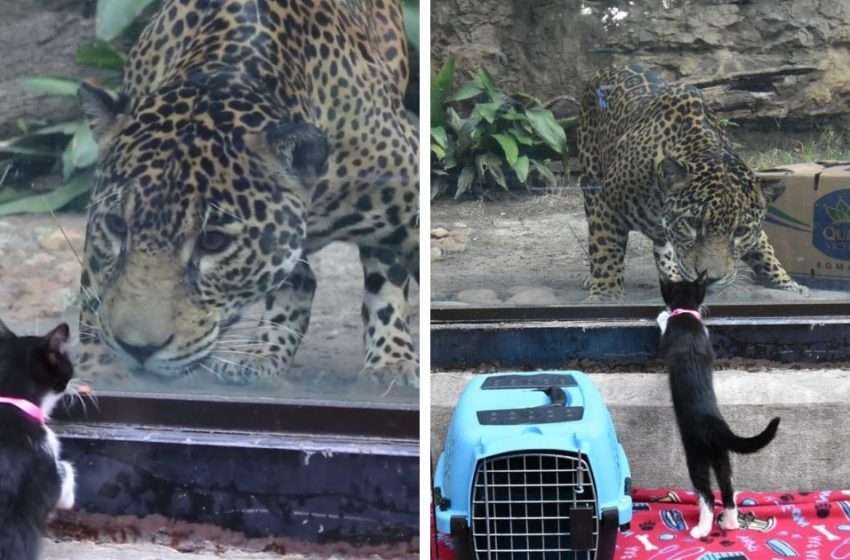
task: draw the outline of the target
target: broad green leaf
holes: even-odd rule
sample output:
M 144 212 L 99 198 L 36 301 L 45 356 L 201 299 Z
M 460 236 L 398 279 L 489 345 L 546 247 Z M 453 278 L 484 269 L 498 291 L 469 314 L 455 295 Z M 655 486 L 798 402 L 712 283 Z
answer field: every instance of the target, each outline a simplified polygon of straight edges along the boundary
M 41 128 L 31 131 L 30 135 L 37 135 L 62 134 L 71 135 L 75 134 L 80 126 L 83 125 L 88 126 L 86 121 L 80 120 L 75 121 L 70 121 Z
M 96 36 L 103 41 L 109 41 L 119 36 L 139 15 L 146 8 L 155 0 L 98 0 L 96 14 Z
M 100 69 L 111 70 L 121 72 L 123 69 L 126 57 L 107 43 L 100 41 L 94 41 L 79 46 L 76 53 L 76 62 L 82 65 Z
M 493 177 L 497 184 L 506 190 L 508 189 L 503 172 L 501 168 L 501 159 L 493 154 L 487 153 L 479 155 L 476 159 L 476 162 L 478 169 L 479 176 L 484 179 L 488 174 Z
M 457 136 L 457 151 L 460 153 L 467 151 L 470 147 L 475 144 L 481 133 L 476 134 L 478 126 L 481 121 L 481 117 L 477 115 L 474 115 L 466 119 L 464 119 Z
M 529 123 L 537 134 L 543 139 L 545 143 L 557 153 L 563 155 L 566 151 L 566 135 L 564 129 L 559 126 L 551 111 L 542 109 L 536 110 L 527 110 L 526 113 Z
M 525 107 L 539 107 L 542 103 L 540 99 L 536 97 L 523 93 L 515 93 L 511 95 L 510 94 L 510 98 L 516 101 Z
M 444 148 L 447 146 L 448 142 L 447 134 L 445 130 L 442 126 L 435 126 L 431 128 L 431 137 L 440 147 Z
M 438 161 L 444 160 L 445 154 L 445 149 L 434 142 L 431 146 L 431 151 L 434 155 Z
M 462 170 L 458 178 L 457 189 L 455 194 L 455 198 L 458 198 L 470 188 L 475 176 L 475 168 L 471 165 L 467 165 Z
M 61 209 L 77 198 L 87 193 L 93 185 L 93 172 L 85 172 L 74 176 L 59 188 L 48 193 L 29 196 L 0 205 L 0 216 L 15 214 L 26 214 L 47 213 Z
M 454 71 L 455 63 L 454 58 L 449 58 L 443 65 L 438 73 L 432 77 L 431 86 L 431 126 L 446 126 L 446 109 L 445 104 L 454 80 Z
M 453 129 L 456 133 L 459 132 L 463 124 L 463 120 L 453 108 L 449 108 L 447 112 L 449 126 Z
M 510 136 L 503 134 L 494 134 L 490 136 L 499 143 L 505 154 L 508 164 L 513 167 L 516 163 L 519 155 L 518 147 L 516 141 Z
M 62 95 L 76 97 L 81 82 L 72 79 L 43 76 L 33 76 L 20 80 L 23 88 L 30 91 L 37 91 L 57 95 Z
M 557 186 L 557 179 L 548 167 L 546 163 L 535 160 L 530 160 L 531 163 L 535 168 L 540 175 L 543 176 L 549 186 L 552 187 Z
M 96 162 L 98 150 L 97 145 L 91 133 L 89 126 L 85 123 L 81 123 L 76 130 L 71 140 L 62 155 L 63 173 L 63 177 L 67 180 L 76 169 L 81 169 L 92 165 Z
M 510 121 L 523 121 L 527 122 L 528 118 L 526 114 L 521 112 L 511 111 L 499 116 L 501 118 Z
M 403 18 L 406 35 L 411 47 L 417 51 L 419 50 L 419 18 L 420 16 L 418 0 L 404 0 L 402 3 Z
M 518 157 L 516 163 L 512 165 L 512 167 L 521 183 L 525 184 L 528 178 L 530 161 L 527 156 L 523 155 L 523 156 Z
M 449 101 L 461 101 L 473 98 L 485 92 L 478 80 L 472 80 L 462 85 L 452 94 L 446 99 Z
M 479 81 L 483 89 L 493 102 L 502 102 L 505 96 L 495 85 L 490 75 L 485 68 L 482 68 L 479 73 Z
M 473 116 L 477 115 L 490 123 L 495 122 L 497 112 L 502 104 L 499 103 L 480 103 L 476 104 L 472 114 Z
M 517 127 L 512 127 L 509 131 L 511 135 L 515 138 L 518 143 L 528 146 L 534 145 L 535 141 L 528 133 L 521 129 Z

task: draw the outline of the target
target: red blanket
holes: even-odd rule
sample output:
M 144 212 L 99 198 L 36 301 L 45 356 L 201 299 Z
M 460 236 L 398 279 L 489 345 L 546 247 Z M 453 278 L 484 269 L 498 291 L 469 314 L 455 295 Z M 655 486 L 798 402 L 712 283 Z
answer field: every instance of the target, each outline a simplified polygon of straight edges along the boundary
M 698 520 L 699 514 L 695 496 L 690 491 L 637 489 L 633 495 L 635 507 L 630 531 L 619 534 L 616 558 L 623 560 L 775 560 L 785 558 L 796 558 L 816 560 L 850 560 L 850 491 L 827 491 L 808 493 L 759 493 L 741 492 L 737 496 L 741 529 L 734 531 L 722 531 L 715 523 L 713 532 L 705 539 L 695 540 L 687 532 Z M 434 535 L 432 542 L 432 557 L 441 560 L 454 560 L 450 539 L 443 535 Z M 722 510 L 718 500 L 714 514 L 719 515 Z

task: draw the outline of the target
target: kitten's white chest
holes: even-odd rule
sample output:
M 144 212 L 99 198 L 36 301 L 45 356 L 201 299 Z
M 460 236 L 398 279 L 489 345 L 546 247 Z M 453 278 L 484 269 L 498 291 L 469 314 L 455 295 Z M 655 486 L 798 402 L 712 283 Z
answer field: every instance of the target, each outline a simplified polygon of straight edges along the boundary
M 657 318 L 657 323 L 661 331 L 662 336 L 666 332 L 667 324 L 670 317 L 670 311 L 665 310 L 660 312 Z

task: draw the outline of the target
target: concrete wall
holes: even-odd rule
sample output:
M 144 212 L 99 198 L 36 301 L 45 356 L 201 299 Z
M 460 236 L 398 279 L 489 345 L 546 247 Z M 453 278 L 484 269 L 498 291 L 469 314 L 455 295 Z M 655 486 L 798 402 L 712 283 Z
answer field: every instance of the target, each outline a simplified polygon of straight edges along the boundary
M 756 455 L 733 457 L 734 482 L 737 490 L 796 490 L 841 489 L 850 486 L 850 442 L 846 436 L 850 410 L 850 373 L 842 370 L 768 370 L 763 372 L 723 371 L 715 374 L 715 385 L 723 413 L 733 430 L 741 436 L 751 436 L 761 431 L 773 416 L 782 418 L 776 440 Z M 682 449 L 670 401 L 666 374 L 617 373 L 592 375 L 611 411 L 619 438 L 630 462 L 634 487 L 690 487 Z M 472 374 L 439 372 L 431 375 L 431 453 L 432 469 L 441 450 L 454 406 L 461 391 Z

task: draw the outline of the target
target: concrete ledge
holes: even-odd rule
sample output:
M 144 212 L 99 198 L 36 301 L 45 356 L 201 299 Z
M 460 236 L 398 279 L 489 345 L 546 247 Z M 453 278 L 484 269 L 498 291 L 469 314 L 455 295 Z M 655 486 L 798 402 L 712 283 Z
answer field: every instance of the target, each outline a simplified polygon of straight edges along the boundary
M 750 436 L 760 432 L 774 415 L 783 418 L 776 439 L 761 452 L 750 456 L 733 455 L 734 482 L 737 490 L 794 490 L 841 489 L 850 487 L 850 440 L 846 435 L 850 429 L 850 373 L 835 369 L 813 370 L 781 370 L 758 372 L 727 370 L 715 373 L 715 385 L 722 411 L 733 430 L 741 436 Z M 591 375 L 611 410 L 618 436 L 626 451 L 631 467 L 634 485 L 644 487 L 691 487 L 670 400 L 666 374 L 608 373 Z M 473 374 L 451 372 L 431 374 L 431 452 L 432 470 L 442 449 L 446 431 L 459 395 Z

